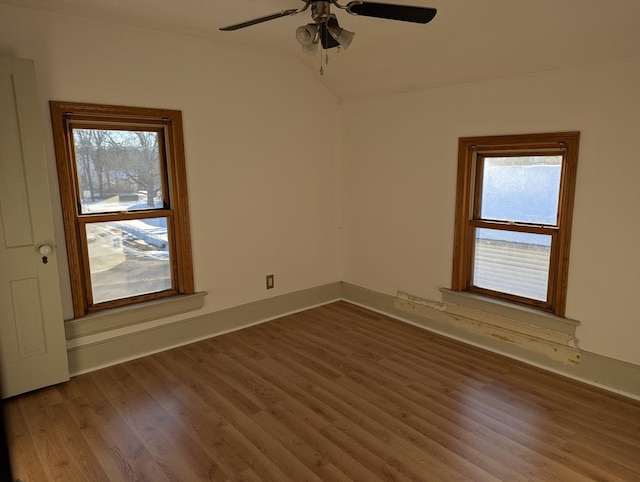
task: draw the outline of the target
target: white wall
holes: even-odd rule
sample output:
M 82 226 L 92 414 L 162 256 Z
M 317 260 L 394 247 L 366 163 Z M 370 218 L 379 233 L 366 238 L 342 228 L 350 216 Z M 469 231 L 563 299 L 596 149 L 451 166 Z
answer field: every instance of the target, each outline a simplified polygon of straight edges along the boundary
M 439 287 L 450 287 L 451 279 L 458 137 L 577 130 L 581 133 L 566 316 L 582 322 L 576 334 L 582 349 L 640 365 L 640 318 L 637 299 L 640 292 L 640 170 L 638 143 L 640 131 L 640 57 L 629 60 L 451 87 L 425 92 L 344 104 L 345 122 L 350 130 L 345 149 L 344 180 L 344 281 L 390 295 L 400 290 L 425 298 L 440 300 Z
M 340 280 L 339 241 L 340 237 L 339 144 L 320 141 L 337 137 L 339 109 L 335 98 L 299 63 L 286 57 L 217 45 L 196 39 L 0 6 L 0 55 L 33 59 L 36 66 L 54 204 L 58 246 L 64 245 L 48 105 L 49 100 L 72 101 L 170 108 L 183 110 L 191 216 L 196 290 L 209 292 L 203 313 Z M 65 318 L 72 317 L 68 273 L 63 273 Z M 265 291 L 265 275 L 275 274 L 275 290 Z M 66 267 L 64 256 L 59 265 Z
M 62 100 L 173 108 L 183 110 L 197 290 L 208 291 L 204 313 L 339 280 L 394 296 L 399 289 L 425 298 L 440 299 L 438 288 L 450 286 L 458 136 L 578 130 L 582 132 L 570 268 L 567 316 L 582 321 L 578 334 L 581 349 L 640 364 L 640 318 L 634 301 L 640 288 L 640 195 L 640 167 L 636 145 L 640 135 L 640 58 L 346 104 L 338 108 L 336 101 L 307 70 L 290 58 L 218 45 L 201 40 L 0 6 L 0 54 L 32 59 L 36 62 L 59 245 L 63 236 L 47 101 Z M 72 314 L 67 275 L 63 273 L 65 317 Z M 264 291 L 264 275 L 276 275 L 276 290 Z

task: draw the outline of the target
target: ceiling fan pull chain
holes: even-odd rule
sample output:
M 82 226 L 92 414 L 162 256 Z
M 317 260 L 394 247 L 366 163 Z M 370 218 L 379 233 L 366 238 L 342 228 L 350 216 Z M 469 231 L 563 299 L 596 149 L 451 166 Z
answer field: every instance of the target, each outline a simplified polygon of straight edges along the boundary
M 320 59 L 320 68 L 319 70 L 320 76 L 323 76 L 324 72 L 323 63 L 322 49 L 321 48 Z

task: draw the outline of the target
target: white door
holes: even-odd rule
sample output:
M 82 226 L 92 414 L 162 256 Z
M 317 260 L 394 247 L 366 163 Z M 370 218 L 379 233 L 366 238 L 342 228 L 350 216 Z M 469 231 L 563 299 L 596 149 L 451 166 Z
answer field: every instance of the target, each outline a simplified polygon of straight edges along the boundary
M 68 380 L 69 375 L 56 255 L 52 252 L 45 261 L 37 249 L 43 244 L 55 249 L 53 224 L 40 114 L 37 96 L 34 66 L 32 61 L 0 57 L 0 368 L 3 398 Z

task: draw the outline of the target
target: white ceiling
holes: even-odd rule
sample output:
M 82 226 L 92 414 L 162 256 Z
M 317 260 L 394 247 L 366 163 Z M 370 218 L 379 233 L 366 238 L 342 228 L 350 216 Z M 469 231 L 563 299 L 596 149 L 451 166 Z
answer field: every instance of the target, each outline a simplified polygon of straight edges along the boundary
M 640 55 L 640 0 L 453 0 L 383 0 L 387 2 L 436 7 L 439 13 L 431 23 L 423 25 L 355 16 L 334 8 L 342 27 L 357 34 L 350 48 L 337 53 L 335 48 L 329 51 L 330 62 L 320 80 L 342 101 L 391 93 L 421 90 L 448 85 L 517 75 Z M 295 28 L 311 21 L 309 11 L 232 32 L 219 32 L 220 27 L 302 5 L 301 0 L 0 0 L 1 3 L 202 37 L 218 42 L 274 51 L 295 57 L 319 75 L 320 55 L 311 57 L 303 53 L 295 38 Z

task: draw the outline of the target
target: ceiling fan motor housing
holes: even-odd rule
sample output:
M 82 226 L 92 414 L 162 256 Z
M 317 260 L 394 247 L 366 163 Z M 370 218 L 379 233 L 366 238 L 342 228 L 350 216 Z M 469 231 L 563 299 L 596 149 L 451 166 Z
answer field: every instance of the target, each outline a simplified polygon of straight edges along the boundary
M 313 20 L 317 23 L 323 23 L 327 21 L 330 17 L 330 8 L 331 2 L 327 1 L 313 1 L 311 5 L 311 15 Z

